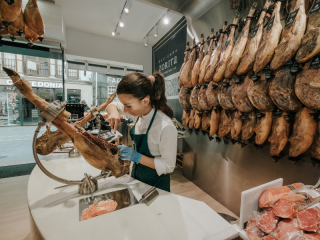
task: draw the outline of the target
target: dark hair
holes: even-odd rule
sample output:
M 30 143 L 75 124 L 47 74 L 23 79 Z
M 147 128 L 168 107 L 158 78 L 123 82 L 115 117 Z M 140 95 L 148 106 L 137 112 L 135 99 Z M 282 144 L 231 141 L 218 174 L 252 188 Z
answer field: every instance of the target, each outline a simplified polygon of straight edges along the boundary
M 146 96 L 150 96 L 151 106 L 158 110 L 160 110 L 165 113 L 168 117 L 173 118 L 173 111 L 167 104 L 167 99 L 165 95 L 165 83 L 164 76 L 159 72 L 154 72 L 152 76 L 154 77 L 154 81 L 152 84 L 152 79 L 141 73 L 136 72 L 125 75 L 119 83 L 117 87 L 117 94 L 130 94 L 134 97 L 140 100 L 144 99 Z

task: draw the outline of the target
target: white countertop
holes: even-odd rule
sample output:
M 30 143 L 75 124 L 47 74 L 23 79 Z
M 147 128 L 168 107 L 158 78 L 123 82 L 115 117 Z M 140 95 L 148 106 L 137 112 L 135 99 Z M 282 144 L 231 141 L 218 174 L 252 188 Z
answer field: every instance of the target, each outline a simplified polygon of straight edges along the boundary
M 180 196 L 158 189 L 160 196 L 149 206 L 139 204 L 83 221 L 79 221 L 79 200 L 86 196 L 78 194 L 78 186 L 73 186 L 57 189 L 53 188 L 64 185 L 49 178 L 36 165 L 29 179 L 28 188 L 28 203 L 32 217 L 43 238 L 48 240 L 77 239 L 85 239 L 138 240 L 155 240 L 160 239 L 171 240 L 189 240 L 212 239 L 216 240 L 231 239 L 238 236 L 238 231 L 207 205 L 205 203 Z M 60 177 L 70 180 L 81 180 L 85 172 L 94 176 L 98 175 L 101 171 L 89 165 L 82 157 L 76 158 L 68 158 L 66 154 L 59 154 L 53 153 L 43 158 L 42 163 L 50 172 Z M 126 188 L 130 188 L 137 200 L 151 187 L 130 177 L 119 179 L 111 178 L 99 180 L 99 190 L 93 194 L 98 195 Z

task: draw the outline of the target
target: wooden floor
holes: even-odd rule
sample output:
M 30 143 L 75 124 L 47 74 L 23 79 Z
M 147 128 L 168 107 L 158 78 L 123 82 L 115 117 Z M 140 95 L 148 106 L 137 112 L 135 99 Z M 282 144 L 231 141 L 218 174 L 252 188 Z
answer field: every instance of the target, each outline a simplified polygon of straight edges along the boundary
M 1 215 L 0 222 L 0 240 L 31 240 L 29 232 L 29 214 L 27 200 L 27 187 L 29 176 L 20 176 L 22 177 L 17 177 L 2 179 L 0 181 L 0 211 Z M 239 218 L 195 185 L 184 177 L 182 175 L 180 170 L 177 170 L 171 174 L 171 192 L 183 196 L 204 202 L 214 210 L 219 213 L 224 213 Z

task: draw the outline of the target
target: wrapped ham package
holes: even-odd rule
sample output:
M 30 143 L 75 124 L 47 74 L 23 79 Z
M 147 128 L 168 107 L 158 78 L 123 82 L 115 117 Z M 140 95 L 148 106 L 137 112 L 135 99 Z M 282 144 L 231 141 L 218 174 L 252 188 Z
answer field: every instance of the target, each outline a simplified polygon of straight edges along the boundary
M 300 229 L 304 230 L 305 231 L 315 232 L 318 229 L 320 220 L 320 203 L 318 202 L 317 204 L 313 204 L 312 206 L 307 209 L 297 213 L 297 218 Z
M 275 232 L 271 235 L 274 235 L 276 239 L 281 240 L 295 240 L 304 233 L 303 232 L 303 231 L 299 229 L 297 220 L 295 219 L 285 219 L 281 221 L 280 221 Z
M 279 218 L 274 215 L 272 211 L 272 209 L 268 209 L 261 213 L 255 213 L 255 215 L 256 223 L 259 229 L 266 233 L 270 233 L 274 231 L 276 229 L 279 219 Z
M 299 237 L 297 240 L 320 240 L 320 234 L 318 233 L 306 233 L 300 236 Z

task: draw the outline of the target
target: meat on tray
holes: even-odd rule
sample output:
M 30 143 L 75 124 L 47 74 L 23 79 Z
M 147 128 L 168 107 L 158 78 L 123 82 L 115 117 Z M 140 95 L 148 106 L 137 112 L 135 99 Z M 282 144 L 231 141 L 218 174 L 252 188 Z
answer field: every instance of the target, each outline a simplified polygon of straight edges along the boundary
M 320 240 L 320 234 L 318 233 L 306 233 L 300 236 L 299 237 L 297 240 Z
M 246 232 L 250 240 L 258 240 L 267 235 L 264 232 L 259 229 L 256 223 L 256 219 L 254 218 L 253 218 L 249 220 L 246 227 Z
M 278 240 L 296 240 L 298 236 L 302 234 L 303 232 L 303 231 L 299 229 L 298 224 L 296 219 L 287 219 L 280 221 L 276 230 L 276 236 Z
M 263 212 L 263 213 L 256 216 L 256 219 L 257 225 L 259 228 L 261 230 L 266 233 L 270 233 L 274 231 L 277 226 L 279 219 L 273 214 L 272 209 L 268 209 Z
M 94 203 L 88 208 L 84 210 L 83 211 L 81 217 L 82 220 L 86 220 L 91 218 L 94 217 L 102 215 L 113 211 L 117 208 L 117 202 L 113 200 L 109 200 L 111 201 L 100 201 L 98 204 Z
M 313 231 L 313 232 L 317 230 L 319 226 L 320 216 L 320 206 L 318 203 L 316 206 L 312 207 L 298 213 L 297 214 L 297 218 L 299 226 L 302 230 L 307 231 Z

